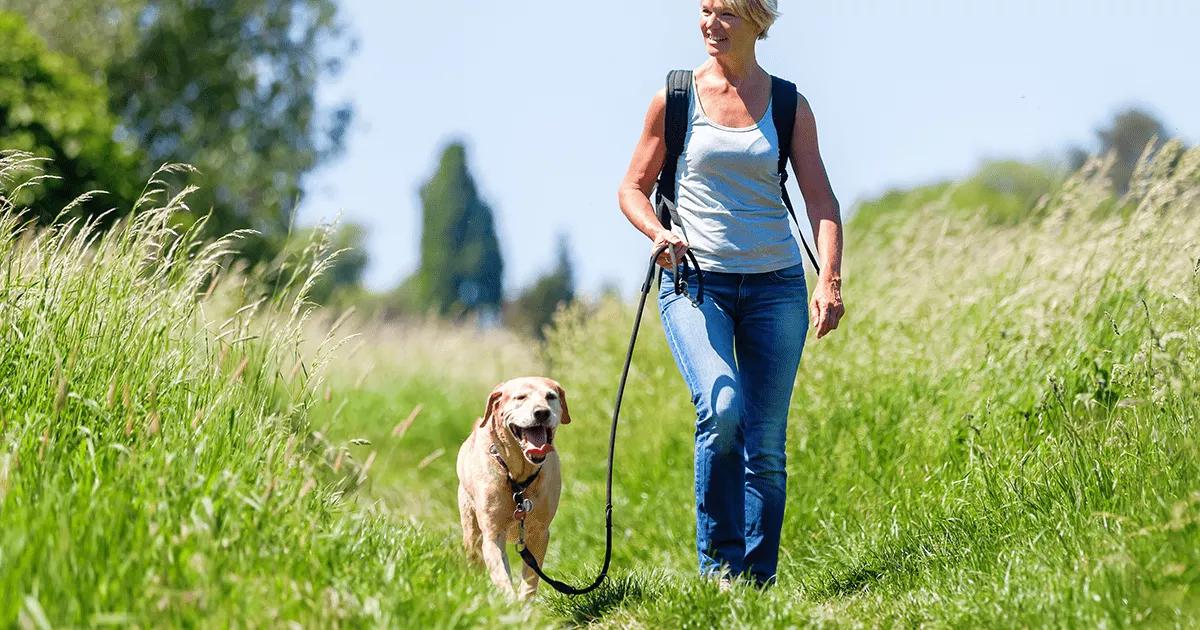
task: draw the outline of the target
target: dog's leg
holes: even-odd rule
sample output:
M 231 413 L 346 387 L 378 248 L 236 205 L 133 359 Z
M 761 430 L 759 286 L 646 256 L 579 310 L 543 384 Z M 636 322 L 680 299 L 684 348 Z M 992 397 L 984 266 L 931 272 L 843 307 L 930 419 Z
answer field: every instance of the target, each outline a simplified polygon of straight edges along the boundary
M 473 562 L 482 562 L 482 533 L 478 523 L 473 502 L 465 488 L 459 484 L 458 493 L 458 501 L 460 513 L 460 521 L 462 529 L 464 549 L 469 560 Z
M 493 582 L 500 590 L 511 597 L 515 595 L 510 576 L 507 556 L 505 552 L 506 535 L 504 531 L 496 532 L 484 532 L 482 548 L 482 552 L 484 563 Z
M 549 529 L 531 528 L 526 533 L 526 546 L 537 561 L 539 566 L 543 566 L 545 555 L 548 547 Z M 533 570 L 522 562 L 523 569 L 522 576 L 522 583 L 518 597 L 524 600 L 530 599 L 536 594 L 539 578 Z

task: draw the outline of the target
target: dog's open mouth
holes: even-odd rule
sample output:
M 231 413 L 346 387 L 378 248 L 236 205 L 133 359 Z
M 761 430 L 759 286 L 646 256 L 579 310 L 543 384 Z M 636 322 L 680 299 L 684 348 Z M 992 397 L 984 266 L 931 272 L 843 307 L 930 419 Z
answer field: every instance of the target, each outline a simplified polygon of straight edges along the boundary
M 553 430 L 545 426 L 521 427 L 511 423 L 509 428 L 520 445 L 526 457 L 534 463 L 541 463 L 553 448 Z

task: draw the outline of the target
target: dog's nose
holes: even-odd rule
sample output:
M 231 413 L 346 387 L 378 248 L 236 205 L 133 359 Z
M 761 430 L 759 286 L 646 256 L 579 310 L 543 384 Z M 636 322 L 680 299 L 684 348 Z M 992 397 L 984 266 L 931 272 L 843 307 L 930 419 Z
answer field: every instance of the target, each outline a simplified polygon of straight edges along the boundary
M 539 408 L 534 410 L 533 415 L 535 420 L 539 422 L 545 422 L 549 420 L 550 414 L 550 410 L 547 408 Z

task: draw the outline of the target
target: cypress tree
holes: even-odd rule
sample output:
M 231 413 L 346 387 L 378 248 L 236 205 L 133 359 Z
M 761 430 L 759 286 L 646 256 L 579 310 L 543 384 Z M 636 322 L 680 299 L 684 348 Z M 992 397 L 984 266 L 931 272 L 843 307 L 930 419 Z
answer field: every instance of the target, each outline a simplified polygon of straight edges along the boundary
M 470 313 L 493 314 L 498 312 L 502 298 L 502 280 L 503 262 L 495 230 L 492 209 L 481 199 L 467 166 L 465 146 L 460 142 L 454 142 L 443 150 L 436 173 L 420 190 L 423 222 L 420 249 L 420 266 L 410 285 L 420 308 L 451 316 L 462 316 Z

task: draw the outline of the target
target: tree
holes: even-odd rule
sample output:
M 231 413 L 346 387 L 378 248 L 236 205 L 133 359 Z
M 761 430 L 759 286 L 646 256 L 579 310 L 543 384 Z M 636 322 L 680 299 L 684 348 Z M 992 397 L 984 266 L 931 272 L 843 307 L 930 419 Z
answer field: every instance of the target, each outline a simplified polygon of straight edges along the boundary
M 1112 181 L 1118 193 L 1122 194 L 1127 191 L 1132 174 L 1141 155 L 1152 141 L 1151 151 L 1156 152 L 1165 140 L 1165 129 L 1161 122 L 1149 113 L 1136 109 L 1132 109 L 1119 113 L 1108 128 L 1098 130 L 1097 134 L 1101 142 L 1101 154 L 1115 152 L 1116 161 L 1111 172 Z
M 1151 153 L 1156 153 L 1166 139 L 1166 131 L 1164 125 L 1150 113 L 1135 108 L 1123 111 L 1116 115 L 1108 127 L 1096 130 L 1096 134 L 1100 144 L 1100 155 L 1107 155 L 1111 152 L 1115 157 L 1115 161 L 1109 174 L 1115 191 L 1119 194 L 1124 194 L 1128 189 L 1131 177 L 1141 155 L 1152 142 Z M 1087 151 L 1074 147 L 1068 150 L 1068 161 L 1073 171 L 1082 166 L 1087 156 Z
M 55 0 L 0 0 L 30 17 L 57 50 L 72 55 L 108 84 L 111 110 L 122 120 L 121 131 L 139 144 L 146 154 L 142 169 L 149 172 L 166 162 L 186 162 L 200 169 L 199 190 L 189 203 L 198 215 L 212 211 L 211 229 L 217 234 L 249 226 L 262 234 L 242 245 L 243 253 L 253 259 L 267 258 L 280 251 L 308 172 L 340 151 L 351 113 L 345 105 L 326 112 L 316 105 L 315 90 L 319 80 L 338 71 L 340 58 L 349 49 L 334 0 Z
M 422 206 L 422 228 L 419 269 L 399 289 L 411 308 L 435 311 L 443 315 L 459 316 L 471 313 L 497 313 L 501 303 L 503 262 L 495 232 L 492 210 L 480 197 L 467 167 L 465 147 L 460 141 L 447 146 L 441 155 L 436 173 L 420 190 Z
M 200 198 L 193 198 L 192 205 L 203 212 L 212 207 L 214 228 L 221 232 L 249 226 L 263 235 L 245 246 L 250 257 L 267 257 L 280 248 L 302 190 L 303 178 L 321 162 L 340 151 L 351 110 L 341 107 L 325 118 L 314 100 L 317 80 L 338 68 L 337 58 L 324 55 L 328 47 L 336 44 L 341 35 L 334 0 L 148 0 L 138 16 L 141 36 L 128 57 L 114 60 L 107 72 L 114 108 L 131 134 L 141 142 L 151 164 L 174 161 L 190 162 L 202 171 Z
M 559 235 L 557 261 L 554 270 L 538 279 L 518 297 L 509 304 L 506 310 L 506 319 L 508 326 L 518 331 L 531 335 L 540 340 L 544 339 L 547 326 L 553 321 L 554 314 L 561 305 L 570 304 L 575 298 L 573 268 L 571 262 L 566 235 Z
M 0 93 L 0 149 L 20 150 L 48 160 L 39 167 L 50 177 L 35 187 L 27 188 L 15 205 L 34 208 L 33 218 L 44 224 L 51 221 L 79 195 L 96 189 L 109 192 L 100 210 L 114 207 L 127 212 L 140 192 L 139 158 L 134 150 L 113 139 L 117 121 L 108 109 L 107 94 L 66 57 L 49 52 L 43 42 L 25 27 L 22 17 L 9 13 L 0 14 Z
M 309 293 L 309 299 L 316 303 L 326 305 L 336 303 L 344 304 L 354 300 L 362 290 L 361 278 L 368 261 L 365 249 L 366 230 L 359 224 L 347 222 L 331 226 L 321 226 L 302 231 L 294 241 L 301 243 L 311 241 L 314 230 L 328 230 L 327 238 L 331 252 L 339 252 L 329 266 L 316 281 Z
M 75 60 L 79 67 L 96 81 L 103 83 L 108 65 L 112 59 L 126 56 L 137 39 L 137 16 L 146 4 L 145 0 L 89 0 L 85 2 L 78 0 L 0 0 L 0 10 L 13 12 L 24 16 L 30 29 L 44 39 L 53 50 Z

